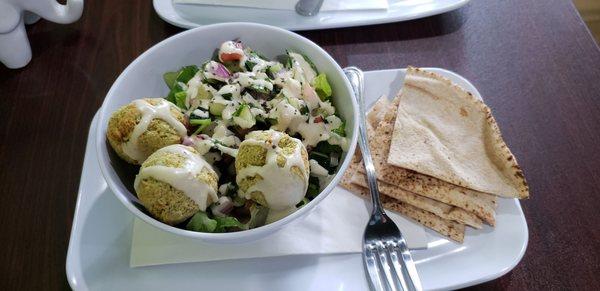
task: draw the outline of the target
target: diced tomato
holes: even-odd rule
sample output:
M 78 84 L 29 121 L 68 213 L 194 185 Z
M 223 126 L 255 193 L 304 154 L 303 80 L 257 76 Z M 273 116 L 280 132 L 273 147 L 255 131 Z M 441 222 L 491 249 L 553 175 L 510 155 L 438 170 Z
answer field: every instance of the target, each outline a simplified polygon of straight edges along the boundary
M 221 61 L 225 62 L 232 61 L 237 61 L 241 60 L 243 56 L 242 54 L 234 53 L 221 53 L 219 57 Z
M 317 116 L 316 118 L 315 116 L 314 123 L 320 123 L 324 122 L 323 117 L 321 116 Z

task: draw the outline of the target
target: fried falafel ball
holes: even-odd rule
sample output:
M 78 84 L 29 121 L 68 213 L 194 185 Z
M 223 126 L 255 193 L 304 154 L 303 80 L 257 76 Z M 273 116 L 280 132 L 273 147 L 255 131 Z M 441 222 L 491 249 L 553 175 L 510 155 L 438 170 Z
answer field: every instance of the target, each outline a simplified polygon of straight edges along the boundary
M 294 208 L 305 196 L 308 185 L 309 171 L 310 171 L 307 151 L 301 141 L 291 137 L 285 133 L 273 130 L 253 131 L 246 135 L 245 139 L 240 145 L 235 163 L 236 173 L 236 181 L 239 187 L 239 193 L 247 199 L 251 199 L 262 205 L 274 210 L 281 210 Z
M 138 165 L 142 164 L 147 157 L 157 150 L 168 145 L 181 143 L 183 137 L 187 136 L 186 122 L 186 118 L 179 108 L 170 102 L 162 98 L 147 98 L 135 100 L 114 112 L 108 122 L 107 138 L 111 146 L 120 157 L 129 163 Z
M 177 144 L 162 148 L 153 153 L 142 165 L 139 173 L 136 177 L 134 187 L 141 202 L 155 218 L 169 225 L 176 225 L 186 220 L 199 211 L 205 211 L 210 204 L 218 200 L 217 194 L 219 177 L 213 169 L 194 148 Z

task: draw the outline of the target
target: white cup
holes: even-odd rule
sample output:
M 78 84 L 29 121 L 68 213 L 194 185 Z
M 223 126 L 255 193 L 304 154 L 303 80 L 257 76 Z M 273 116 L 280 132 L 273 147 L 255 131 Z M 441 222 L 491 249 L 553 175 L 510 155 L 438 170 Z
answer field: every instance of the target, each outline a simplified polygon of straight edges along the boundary
M 31 59 L 31 49 L 24 26 L 25 23 L 30 24 L 36 21 L 41 17 L 50 21 L 63 24 L 72 23 L 80 18 L 83 10 L 83 0 L 67 0 L 65 5 L 60 4 L 55 0 L 0 0 L 0 61 L 9 68 L 21 68 L 28 64 Z

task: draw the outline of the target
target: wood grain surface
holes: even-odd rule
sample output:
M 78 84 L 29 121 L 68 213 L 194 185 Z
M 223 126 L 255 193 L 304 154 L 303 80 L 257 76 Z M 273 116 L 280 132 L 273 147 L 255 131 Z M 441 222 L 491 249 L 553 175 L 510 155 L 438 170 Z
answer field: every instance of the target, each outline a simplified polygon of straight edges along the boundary
M 600 52 L 570 1 L 505 0 L 501 1 L 475 1 L 456 11 L 415 21 L 364 27 L 301 32 L 329 52 L 342 66 L 355 65 L 367 70 L 404 67 L 408 65 L 440 67 L 455 71 L 472 81 L 493 111 L 507 142 L 518 159 L 531 186 L 531 199 L 522 202 L 530 233 L 528 249 L 521 263 L 505 276 L 471 289 L 554 290 L 600 290 Z M 181 30 L 163 22 L 152 9 L 151 1 L 86 1 L 83 18 L 71 25 L 58 25 L 43 20 L 27 28 L 35 57 L 24 69 L 10 70 L 0 66 L 0 288 L 4 290 L 46 290 L 69 289 L 65 274 L 65 261 L 89 124 L 111 84 L 130 62 L 149 47 Z

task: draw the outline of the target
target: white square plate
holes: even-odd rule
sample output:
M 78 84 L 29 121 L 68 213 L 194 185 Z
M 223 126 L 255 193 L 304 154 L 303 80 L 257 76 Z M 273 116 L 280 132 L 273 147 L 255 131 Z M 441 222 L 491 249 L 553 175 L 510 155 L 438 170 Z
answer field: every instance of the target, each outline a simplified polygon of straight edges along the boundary
M 315 16 L 311 17 L 300 16 L 293 11 L 289 11 L 236 7 L 197 5 L 187 5 L 176 8 L 171 0 L 153 0 L 154 9 L 161 18 L 170 24 L 184 28 L 191 28 L 209 24 L 225 22 L 253 22 L 271 25 L 295 31 L 357 26 L 404 21 L 426 17 L 443 13 L 457 9 L 467 4 L 470 0 L 389 0 L 389 10 L 357 11 L 342 11 L 322 12 Z
M 361 254 L 287 257 L 237 260 L 205 263 L 191 263 L 135 268 L 130 268 L 129 263 L 133 217 L 109 190 L 99 170 L 93 138 L 89 137 L 86 150 L 76 209 L 74 216 L 66 263 L 67 278 L 73 290 L 291 290 L 367 290 Z M 497 211 L 497 225 L 494 229 L 486 226 L 481 230 L 468 229 L 463 244 L 454 243 L 429 230 L 428 249 L 412 251 L 424 288 L 428 290 L 455 289 L 480 283 L 500 277 L 515 267 L 524 254 L 528 240 L 528 229 L 518 199 L 500 199 Z M 405 70 L 386 70 L 365 72 L 365 84 L 367 103 L 371 104 L 381 95 L 394 96 L 402 86 Z M 466 80 L 458 75 L 445 70 L 432 68 L 428 69 L 448 77 L 479 97 L 477 90 Z M 95 133 L 95 117 L 89 132 Z M 346 191 L 338 186 L 334 191 Z

